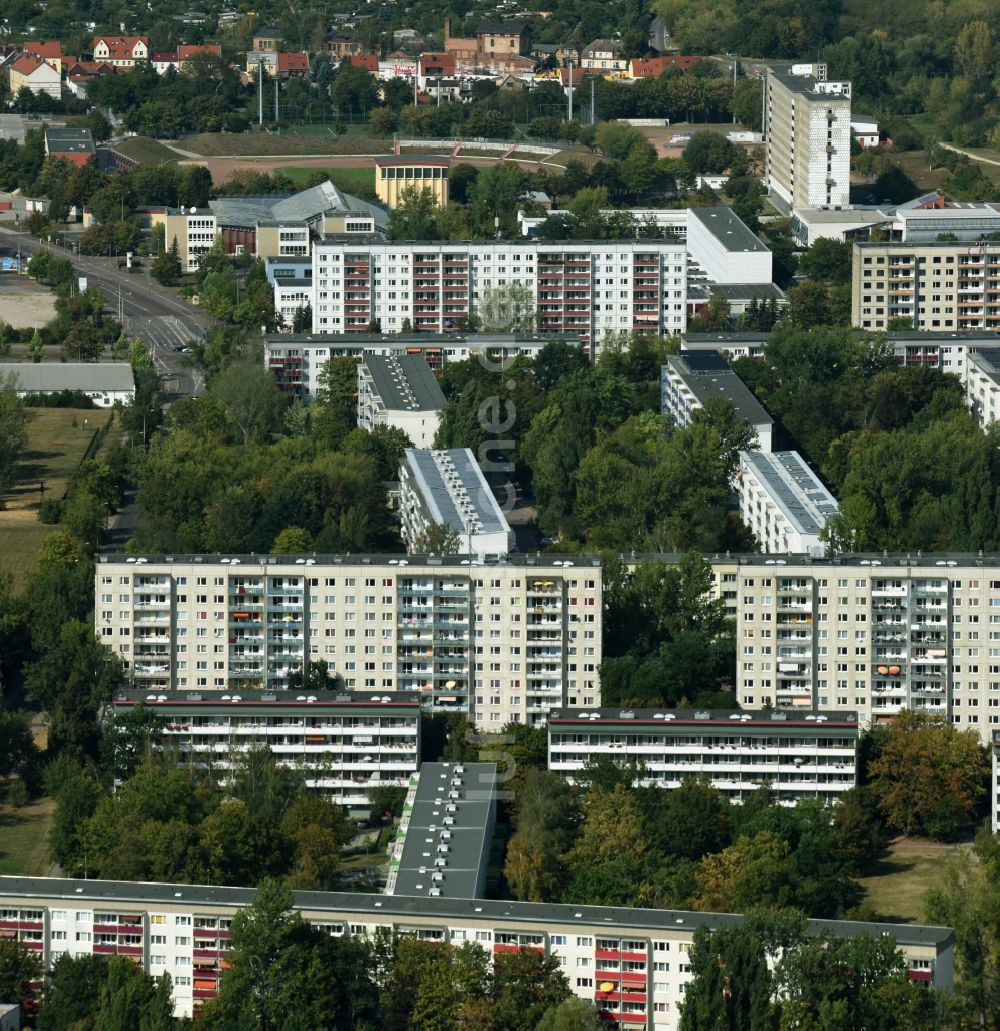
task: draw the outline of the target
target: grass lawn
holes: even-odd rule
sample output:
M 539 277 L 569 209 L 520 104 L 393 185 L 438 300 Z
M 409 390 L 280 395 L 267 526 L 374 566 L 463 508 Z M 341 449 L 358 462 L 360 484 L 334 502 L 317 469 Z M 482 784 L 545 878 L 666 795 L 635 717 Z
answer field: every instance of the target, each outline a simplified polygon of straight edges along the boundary
M 113 417 L 112 411 L 100 409 L 28 408 L 28 442 L 16 471 L 15 485 L 4 499 L 5 507 L 0 513 L 0 563 L 22 583 L 33 571 L 39 544 L 56 528 L 39 522 L 37 515 L 41 499 L 39 483 L 44 480 L 46 497 L 62 498 L 70 477 L 79 465 L 96 431 Z
M 927 890 L 938 883 L 942 864 L 955 852 L 954 847 L 924 843 L 911 843 L 903 841 L 891 844 L 887 855 L 880 859 L 873 875 L 858 880 L 865 893 L 864 902 L 870 905 L 881 917 L 891 922 L 924 923 L 923 904 Z
M 41 798 L 19 809 L 0 804 L 0 875 L 25 876 L 46 876 L 51 865 L 47 844 L 47 834 L 55 806 L 52 798 Z
M 313 175 L 318 172 L 323 172 L 337 187 L 345 192 L 357 195 L 375 197 L 375 179 L 373 167 L 360 167 L 356 168 L 344 167 L 327 168 L 303 167 L 278 167 L 275 172 L 285 174 L 298 185 L 303 185 Z
M 126 138 L 115 146 L 118 151 L 145 164 L 158 164 L 175 162 L 179 160 L 179 156 L 159 141 L 146 137 L 139 136 Z

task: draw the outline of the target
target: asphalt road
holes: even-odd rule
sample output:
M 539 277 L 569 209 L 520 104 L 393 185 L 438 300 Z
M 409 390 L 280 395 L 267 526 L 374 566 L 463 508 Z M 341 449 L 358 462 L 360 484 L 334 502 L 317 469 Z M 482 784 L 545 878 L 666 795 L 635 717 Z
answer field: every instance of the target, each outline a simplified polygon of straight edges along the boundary
M 86 278 L 88 287 L 99 287 L 104 295 L 106 307 L 112 314 L 123 316 L 126 333 L 131 340 L 140 337 L 147 345 L 169 395 L 180 397 L 204 392 L 204 379 L 199 371 L 190 367 L 188 356 L 178 349 L 202 337 L 211 320 L 207 315 L 158 285 L 148 274 L 148 268 L 131 272 L 120 270 L 106 257 L 84 256 L 52 246 L 71 261 L 79 276 Z M 24 233 L 17 234 L 12 226 L 0 224 L 0 254 L 7 256 L 21 255 L 29 257 L 39 249 L 49 245 Z

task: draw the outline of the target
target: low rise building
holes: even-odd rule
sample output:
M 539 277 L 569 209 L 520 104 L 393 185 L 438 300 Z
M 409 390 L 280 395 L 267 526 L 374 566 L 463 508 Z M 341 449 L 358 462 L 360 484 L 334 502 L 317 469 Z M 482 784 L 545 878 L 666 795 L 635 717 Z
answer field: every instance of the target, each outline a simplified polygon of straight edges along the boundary
M 459 762 L 455 763 L 424 763 L 411 780 L 390 862 L 385 892 L 389 896 L 474 899 L 483 897 L 495 822 L 497 794 L 497 768 L 495 763 Z
M 131 365 L 126 362 L 91 362 L 83 363 L 61 362 L 0 363 L 0 378 L 14 383 L 18 396 L 59 394 L 68 391 L 85 394 L 98 408 L 108 408 L 116 404 L 127 405 L 134 399 L 135 389 L 134 377 Z
M 53 128 L 45 126 L 45 152 L 48 157 L 66 160 L 80 167 L 96 156 L 96 150 L 90 128 Z
M 670 356 L 661 371 L 661 411 L 670 414 L 679 427 L 689 425 L 694 411 L 705 408 L 712 399 L 721 397 L 729 401 L 734 407 L 737 417 L 745 420 L 756 430 L 758 447 L 761 452 L 770 452 L 772 445 L 773 420 L 753 394 L 731 368 L 719 351 L 707 350 Z
M 405 451 L 399 467 L 401 524 L 408 551 L 426 552 L 435 550 L 428 546 L 428 537 L 435 529 L 449 531 L 456 536 L 454 552 L 470 555 L 501 557 L 509 554 L 514 545 L 514 534 L 470 449 L 433 450 L 412 448 Z
M 620 39 L 597 39 L 581 49 L 580 56 L 580 62 L 581 68 L 589 71 L 616 72 L 628 72 L 629 62 L 624 56 L 626 48 Z
M 139 706 L 146 706 L 160 718 L 163 746 L 176 753 L 178 765 L 210 771 L 224 785 L 249 751 L 266 744 L 281 765 L 302 772 L 307 787 L 321 792 L 356 816 L 367 816 L 371 808 L 368 790 L 382 785 L 405 786 L 419 767 L 421 700 L 419 694 L 400 692 L 371 695 L 345 692 L 321 691 L 301 693 L 254 690 L 253 678 L 247 678 L 238 693 L 198 692 L 149 693 L 133 690 L 120 693 L 113 701 L 113 718 L 120 719 Z M 166 646 L 149 645 L 142 655 L 135 654 L 136 668 L 152 672 L 169 660 Z M 245 668 L 256 672 L 263 684 L 263 646 L 246 645 Z
M 793 805 L 805 798 L 835 803 L 856 784 L 856 757 L 860 731 L 857 713 L 828 711 L 790 714 L 780 711 L 600 709 L 576 712 L 552 711 L 548 719 L 548 768 L 572 782 L 588 763 L 603 757 L 625 764 L 638 763 L 640 785 L 673 789 L 690 779 L 706 781 L 733 802 L 741 802 L 766 784 L 782 805 Z
M 438 206 L 445 207 L 448 203 L 448 183 L 450 160 L 446 157 L 397 156 L 375 157 L 376 193 L 379 201 L 391 209 L 397 207 L 405 190 L 412 188 L 418 191 L 429 190 Z
M 567 978 L 572 993 L 594 1004 L 605 1020 L 629 1031 L 676 1031 L 686 988 L 692 977 L 687 958 L 696 930 L 737 926 L 744 918 L 734 914 L 532 903 L 429 895 L 295 892 L 294 907 L 302 919 L 328 934 L 368 939 L 378 933 L 430 942 L 477 943 L 489 956 L 529 949 L 554 959 L 561 968 L 580 973 Z M 216 994 L 226 968 L 233 918 L 255 898 L 255 889 L 143 882 L 0 877 L 0 931 L 24 944 L 48 971 L 61 956 L 124 955 L 155 976 L 170 974 L 176 1016 L 189 1017 Z M 953 930 L 925 925 L 809 920 L 805 929 L 811 935 L 891 937 L 903 957 L 909 979 L 947 990 L 953 986 Z
M 694 207 L 687 209 L 687 249 L 712 284 L 772 284 L 772 253 L 751 230 L 726 206 L 711 207 Z
M 825 529 L 838 510 L 837 501 L 796 451 L 750 452 L 741 451 L 739 457 L 740 465 L 736 483 L 741 520 L 755 535 L 765 553 L 822 554 L 826 547 L 823 536 Z
M 445 404 L 445 398 L 430 367 L 421 355 L 384 356 L 366 352 L 358 365 L 358 426 L 370 432 L 377 426 L 395 427 L 407 434 L 412 445 L 418 448 L 432 448 L 439 423 L 439 415 Z
M 61 76 L 59 70 L 43 58 L 28 54 L 22 54 L 7 65 L 6 69 L 11 95 L 15 97 L 23 88 L 35 93 L 44 93 L 57 100 L 61 98 Z
M 94 62 L 108 63 L 116 67 L 132 67 L 138 62 L 147 61 L 149 56 L 148 36 L 121 36 L 95 36 L 92 41 Z
M 966 357 L 965 391 L 967 402 L 973 415 L 983 430 L 1000 418 L 1000 345 L 971 349 Z
M 477 334 L 402 332 L 395 334 L 342 333 L 338 334 L 286 333 L 265 336 L 265 363 L 276 372 L 282 387 L 307 399 L 313 399 L 320 387 L 320 377 L 329 360 L 338 357 L 360 357 L 367 353 L 388 356 L 421 355 L 433 371 L 441 371 L 448 363 L 476 358 L 494 368 L 502 368 L 519 356 L 533 357 L 551 338 L 536 334 Z M 268 278 L 274 284 L 276 305 L 290 326 L 297 310 L 311 310 L 313 296 L 310 264 L 301 259 L 283 259 L 279 261 L 267 261 Z M 561 333 L 560 339 L 585 349 L 578 336 Z
M 182 691 L 239 693 L 248 684 L 279 692 L 292 686 L 291 674 L 321 659 L 353 690 L 377 693 L 418 690 L 425 705 L 435 711 L 465 712 L 474 723 L 494 730 L 511 721 L 541 725 L 551 707 L 601 704 L 597 670 L 601 661 L 602 589 L 600 560 L 594 557 L 516 556 L 490 563 L 466 556 L 219 556 L 133 556 L 101 554 L 95 574 L 95 624 L 98 637 L 123 659 L 134 690 L 152 694 Z

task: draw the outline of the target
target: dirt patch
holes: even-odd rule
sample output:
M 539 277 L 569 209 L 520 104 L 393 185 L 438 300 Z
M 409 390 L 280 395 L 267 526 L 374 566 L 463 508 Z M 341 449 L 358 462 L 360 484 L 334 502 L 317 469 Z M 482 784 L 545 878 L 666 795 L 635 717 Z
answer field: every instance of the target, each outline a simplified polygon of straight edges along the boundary
M 54 294 L 46 288 L 40 287 L 32 281 L 26 278 L 7 273 L 0 280 L 0 318 L 15 328 L 40 328 L 53 319 L 56 311 Z

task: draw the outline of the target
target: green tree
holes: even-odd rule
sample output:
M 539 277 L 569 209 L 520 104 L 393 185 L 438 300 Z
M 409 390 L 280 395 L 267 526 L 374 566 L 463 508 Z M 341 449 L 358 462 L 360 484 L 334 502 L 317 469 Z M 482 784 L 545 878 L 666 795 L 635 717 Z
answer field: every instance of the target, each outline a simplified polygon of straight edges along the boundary
M 445 555 L 459 554 L 466 543 L 459 531 L 443 523 L 432 523 L 418 540 L 414 542 L 414 552 L 422 554 Z
M 44 352 L 44 342 L 37 328 L 36 327 L 27 345 L 27 353 L 31 360 L 35 363 L 41 362 Z
M 852 243 L 825 237 L 821 237 L 799 258 L 799 267 L 802 272 L 813 278 L 831 283 L 846 283 L 850 281 L 852 258 Z
M 183 271 L 176 237 L 174 237 L 169 247 L 153 259 L 150 266 L 151 273 L 161 285 L 168 287 L 178 285 Z
M 19 1005 L 33 1001 L 35 994 L 30 984 L 41 977 L 41 965 L 38 957 L 15 939 L 0 939 L 0 998 Z
M 302 527 L 294 526 L 287 526 L 275 538 L 271 548 L 271 553 L 283 555 L 305 554 L 313 551 L 313 542 L 312 535 Z
M 709 130 L 701 130 L 692 134 L 683 151 L 682 158 L 686 165 L 696 174 L 719 174 L 729 169 L 733 164 L 739 152 L 737 147 L 725 135 Z
M 17 386 L 14 376 L 0 376 L 0 508 L 3 508 L 3 498 L 13 484 L 15 469 L 19 456 L 27 441 L 26 427 L 27 417 L 23 403 L 17 394 Z
M 240 360 L 231 364 L 222 371 L 212 383 L 211 394 L 222 406 L 232 437 L 245 447 L 252 439 L 267 440 L 278 427 L 280 415 L 285 399 L 271 372 L 258 364 Z
M 573 996 L 548 1009 L 538 1023 L 536 1031 L 600 1031 L 603 1026 L 593 1003 Z
M 131 346 L 129 353 L 129 360 L 134 372 L 153 369 L 153 362 L 147 349 L 141 338 L 136 337 Z

